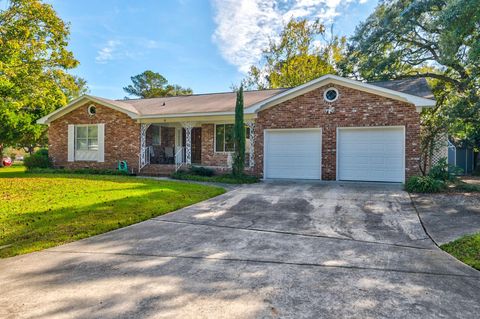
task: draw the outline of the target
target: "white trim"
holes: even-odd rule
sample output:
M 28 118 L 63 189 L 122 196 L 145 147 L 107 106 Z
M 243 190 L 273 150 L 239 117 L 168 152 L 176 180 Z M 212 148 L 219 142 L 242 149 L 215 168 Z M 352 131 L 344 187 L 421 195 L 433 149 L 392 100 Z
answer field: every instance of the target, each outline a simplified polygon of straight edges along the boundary
M 245 109 L 245 113 L 256 113 L 264 109 L 301 95 L 318 88 L 330 84 L 336 84 L 383 96 L 409 103 L 414 105 L 419 108 L 426 107 L 433 107 L 437 103 L 433 100 L 424 98 L 408 94 L 362 82 L 345 78 L 339 76 L 328 74 L 299 86 L 290 89 L 259 102 Z
M 104 123 L 100 123 L 96 125 L 98 125 L 97 132 L 98 153 L 97 155 L 98 157 L 98 162 L 105 162 L 105 125 Z
M 191 117 L 206 116 L 210 117 L 211 116 L 234 115 L 236 113 L 232 112 L 198 112 L 194 113 L 185 113 L 165 114 L 157 114 L 138 116 L 134 118 L 139 119 L 144 119 L 161 118 L 165 118 L 186 117 Z
M 67 134 L 67 161 L 70 162 L 74 162 L 75 160 L 75 145 L 76 141 L 75 140 L 75 136 L 76 132 L 75 125 L 71 124 L 68 125 Z
M 319 165 L 320 169 L 319 180 L 322 180 L 323 169 L 323 129 L 320 127 L 313 127 L 309 128 L 290 128 L 268 129 L 264 129 L 263 132 L 263 173 L 262 180 L 269 180 L 266 176 L 267 167 L 266 163 L 267 155 L 267 142 L 268 144 L 267 137 L 269 132 L 282 131 L 320 131 L 320 161 Z
M 339 176 L 339 130 L 348 130 L 371 129 L 396 129 L 401 128 L 403 131 L 403 157 L 402 155 L 403 161 L 403 183 L 405 183 L 406 175 L 406 127 L 401 125 L 395 126 L 372 126 L 350 127 L 336 127 L 336 135 L 335 139 L 336 145 L 335 153 L 336 159 L 336 181 L 340 181 Z
M 324 99 L 327 103 L 332 103 L 336 101 L 339 97 L 339 93 L 338 89 L 337 89 L 334 87 L 328 87 L 330 88 L 326 88 L 323 95 Z M 328 92 L 332 90 L 336 92 L 336 96 L 335 99 L 331 100 L 328 100 L 326 96 L 327 92 Z

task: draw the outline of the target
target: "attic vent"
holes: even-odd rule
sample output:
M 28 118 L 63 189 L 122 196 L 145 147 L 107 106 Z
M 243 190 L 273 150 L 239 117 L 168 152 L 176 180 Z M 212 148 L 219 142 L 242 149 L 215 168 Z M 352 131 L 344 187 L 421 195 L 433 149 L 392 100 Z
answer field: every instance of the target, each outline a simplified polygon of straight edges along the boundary
M 336 100 L 337 100 L 339 93 L 338 95 L 338 90 L 334 88 L 328 88 L 324 93 L 324 97 L 325 101 L 329 102 L 333 102 Z
M 93 105 L 88 106 L 87 111 L 90 116 L 94 116 L 96 113 L 96 106 L 92 104 Z

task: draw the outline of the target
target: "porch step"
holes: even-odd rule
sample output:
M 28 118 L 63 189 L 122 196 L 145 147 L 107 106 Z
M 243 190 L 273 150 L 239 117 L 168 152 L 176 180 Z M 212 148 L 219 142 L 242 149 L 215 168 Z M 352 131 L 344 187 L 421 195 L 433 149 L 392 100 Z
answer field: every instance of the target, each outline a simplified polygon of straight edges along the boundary
M 175 172 L 175 165 L 173 164 L 149 164 L 142 168 L 139 174 L 139 175 L 144 176 L 168 176 Z

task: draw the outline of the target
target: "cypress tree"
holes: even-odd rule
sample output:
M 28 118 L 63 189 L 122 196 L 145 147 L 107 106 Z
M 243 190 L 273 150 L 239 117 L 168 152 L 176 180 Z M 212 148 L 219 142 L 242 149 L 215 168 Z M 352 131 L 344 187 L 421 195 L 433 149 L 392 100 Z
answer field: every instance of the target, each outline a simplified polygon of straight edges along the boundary
M 235 152 L 234 155 L 232 171 L 233 175 L 237 177 L 241 176 L 244 172 L 245 156 L 245 135 L 244 112 L 243 89 L 243 84 L 237 92 L 235 112 L 234 137 Z

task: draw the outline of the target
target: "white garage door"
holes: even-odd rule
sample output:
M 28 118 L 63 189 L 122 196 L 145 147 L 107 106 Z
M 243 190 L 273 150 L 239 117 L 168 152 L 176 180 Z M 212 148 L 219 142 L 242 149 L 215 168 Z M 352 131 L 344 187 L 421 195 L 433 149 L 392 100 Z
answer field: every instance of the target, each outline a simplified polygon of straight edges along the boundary
M 357 129 L 339 129 L 337 138 L 338 148 L 338 180 L 369 181 L 394 182 L 404 182 L 404 160 L 405 156 L 404 151 L 404 128 L 361 128 Z
M 271 178 L 298 179 L 321 179 L 321 130 L 317 129 L 305 130 L 288 129 L 284 130 L 274 130 L 265 132 L 265 178 Z

